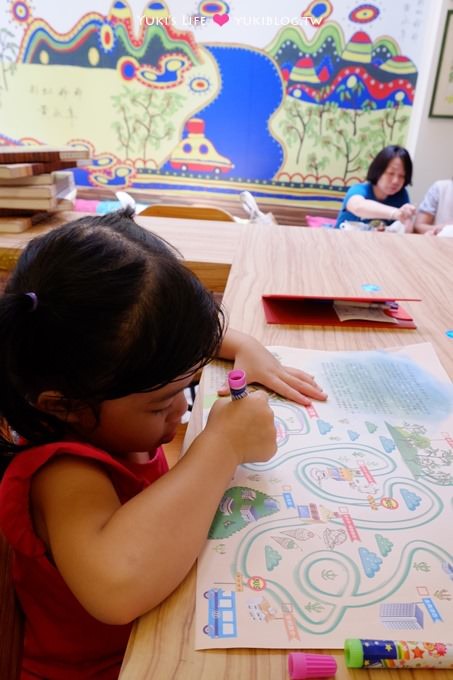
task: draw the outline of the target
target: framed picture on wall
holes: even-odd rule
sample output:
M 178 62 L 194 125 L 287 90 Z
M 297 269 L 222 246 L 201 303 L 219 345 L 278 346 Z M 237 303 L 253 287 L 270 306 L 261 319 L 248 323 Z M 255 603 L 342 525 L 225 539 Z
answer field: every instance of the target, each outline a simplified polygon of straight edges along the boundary
M 448 10 L 447 17 L 442 42 L 430 110 L 429 117 L 444 118 L 453 118 L 453 10 Z

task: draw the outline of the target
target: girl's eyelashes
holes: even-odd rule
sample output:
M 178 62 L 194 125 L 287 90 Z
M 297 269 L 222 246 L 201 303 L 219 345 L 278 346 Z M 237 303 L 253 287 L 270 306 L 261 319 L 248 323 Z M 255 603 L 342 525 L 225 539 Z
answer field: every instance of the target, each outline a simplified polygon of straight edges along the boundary
M 149 411 L 152 413 L 161 413 L 166 411 L 171 407 L 172 403 L 173 402 L 169 402 L 165 404 L 150 404 L 149 407 Z

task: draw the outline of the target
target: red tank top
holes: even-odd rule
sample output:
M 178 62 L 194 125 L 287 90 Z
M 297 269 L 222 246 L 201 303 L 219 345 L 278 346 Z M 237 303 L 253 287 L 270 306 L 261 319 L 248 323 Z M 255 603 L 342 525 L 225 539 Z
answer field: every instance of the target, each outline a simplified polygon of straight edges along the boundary
M 45 544 L 35 533 L 29 511 L 29 495 L 32 476 L 51 459 L 59 455 L 73 455 L 98 461 L 105 468 L 122 503 L 126 502 L 169 470 L 163 451 L 160 447 L 149 462 L 142 464 L 121 461 L 94 447 L 76 442 L 58 442 L 29 449 L 17 455 L 9 465 L 0 486 L 0 527 L 14 550 L 13 578 L 17 594 L 25 615 L 25 637 L 21 680 L 41 679 L 52 680 L 115 680 L 118 676 L 132 624 L 117 626 L 101 623 L 87 613 L 66 585 L 60 574 L 48 558 Z

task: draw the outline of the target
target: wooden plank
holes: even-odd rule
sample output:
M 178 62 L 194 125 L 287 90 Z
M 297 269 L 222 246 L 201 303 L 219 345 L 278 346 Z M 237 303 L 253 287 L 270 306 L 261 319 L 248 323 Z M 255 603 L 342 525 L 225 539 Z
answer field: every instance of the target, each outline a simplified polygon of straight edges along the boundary
M 53 197 L 63 192 L 74 188 L 74 183 L 72 173 L 65 173 L 64 177 L 61 177 L 52 182 L 45 184 L 14 186 L 5 186 L 0 183 L 0 198 L 29 199 Z M 46 174 L 46 176 L 53 176 Z
M 17 146 L 11 145 L 9 146 L 0 146 L 0 163 L 24 163 L 37 161 L 41 162 L 70 161 L 89 158 L 89 150 L 85 149 L 68 146 L 56 147 L 45 145 L 27 146 Z
M 29 216 L 18 216 L 0 217 L 0 233 L 20 233 L 31 228 L 48 217 L 48 212 L 39 212 Z
M 40 163 L 16 163 L 8 164 L 10 163 L 0 165 L 0 179 L 8 179 L 28 177 L 44 172 L 44 165 Z

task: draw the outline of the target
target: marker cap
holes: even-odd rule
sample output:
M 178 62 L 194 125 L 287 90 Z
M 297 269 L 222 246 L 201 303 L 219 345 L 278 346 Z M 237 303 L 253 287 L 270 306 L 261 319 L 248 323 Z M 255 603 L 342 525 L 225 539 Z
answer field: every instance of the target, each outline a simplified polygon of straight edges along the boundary
M 246 376 L 245 372 L 241 369 L 236 369 L 228 372 L 228 384 L 231 389 L 238 390 L 246 387 L 247 383 L 246 382 Z
M 364 659 L 363 648 L 362 643 L 360 639 L 346 639 L 344 645 L 344 650 L 346 666 L 349 668 L 359 668 L 363 667 Z
M 337 670 L 337 664 L 335 659 L 332 655 L 318 654 L 311 654 L 297 652 L 288 654 L 288 669 L 291 680 L 304 680 L 310 678 L 322 678 L 334 676 Z

